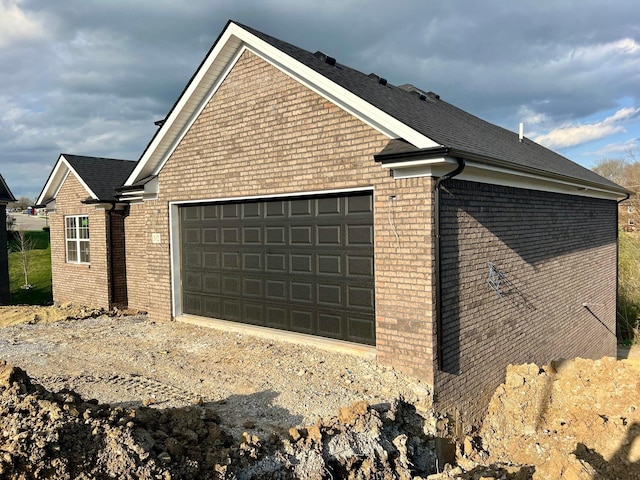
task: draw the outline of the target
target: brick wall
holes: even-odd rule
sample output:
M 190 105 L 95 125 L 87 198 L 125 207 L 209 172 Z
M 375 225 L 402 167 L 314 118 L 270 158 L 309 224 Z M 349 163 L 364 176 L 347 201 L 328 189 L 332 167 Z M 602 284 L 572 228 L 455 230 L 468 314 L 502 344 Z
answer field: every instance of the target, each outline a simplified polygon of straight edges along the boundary
M 88 194 L 72 173 L 67 177 L 56 198 L 56 211 L 50 215 L 50 236 L 51 240 L 53 301 L 57 303 L 63 303 L 70 302 L 75 304 L 96 307 L 109 308 L 109 295 L 106 230 L 106 214 L 104 210 L 99 210 L 92 206 L 82 205 L 81 201 L 87 198 Z M 66 263 L 65 234 L 65 222 L 63 218 L 67 215 L 88 215 L 89 219 L 90 251 L 90 265 Z
M 159 174 L 159 200 L 145 204 L 147 237 L 136 236 L 136 240 L 145 246 L 148 275 L 149 314 L 152 319 L 170 319 L 171 312 L 168 202 L 369 187 L 374 186 L 374 205 L 377 351 L 379 360 L 432 382 L 432 370 L 431 283 L 432 253 L 430 212 L 431 204 L 431 179 L 394 180 L 372 157 L 385 146 L 389 139 L 288 77 L 250 52 L 245 52 Z M 133 303 L 132 284 L 142 285 L 142 268 L 134 276 L 128 263 L 129 302 Z M 127 220 L 127 257 L 132 255 L 130 228 L 134 223 L 134 210 Z M 151 243 L 151 232 L 161 234 L 161 243 Z
M 459 181 L 454 179 L 444 182 L 448 193 L 442 193 L 442 226 L 443 328 L 444 332 L 443 371 L 436 374 L 435 387 L 443 408 L 458 408 L 463 421 L 470 422 L 480 418 L 496 386 L 503 381 L 505 368 L 510 363 L 534 362 L 543 365 L 551 360 L 577 356 L 591 358 L 616 355 L 615 321 L 616 295 L 616 202 Z M 488 262 L 504 273 L 499 293 L 488 284 Z
M 9 275 L 8 272 L 8 257 L 7 253 L 8 249 L 7 243 L 6 218 L 6 204 L 0 204 L 0 221 L 3 222 L 0 226 L 0 305 L 5 305 L 9 303 L 10 299 Z
M 114 210 L 108 214 L 110 225 L 111 247 L 111 260 L 112 264 L 111 271 L 111 298 L 114 306 L 122 307 L 126 307 L 128 303 L 127 298 L 127 289 L 125 231 L 125 221 L 127 210 Z
M 146 222 L 146 214 L 147 204 L 135 204 L 130 206 L 128 214 L 124 219 L 126 236 L 125 239 L 126 261 L 125 269 L 126 273 L 127 295 L 128 304 L 129 308 L 147 311 L 149 306 L 150 284 L 154 280 L 148 277 L 147 266 L 148 234 Z

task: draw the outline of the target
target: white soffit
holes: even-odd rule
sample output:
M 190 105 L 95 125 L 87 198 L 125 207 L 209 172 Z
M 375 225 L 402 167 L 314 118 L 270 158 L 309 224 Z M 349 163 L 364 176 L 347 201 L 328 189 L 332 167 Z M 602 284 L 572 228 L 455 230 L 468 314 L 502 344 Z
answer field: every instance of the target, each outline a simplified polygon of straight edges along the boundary
M 140 161 L 127 180 L 124 186 L 129 186 L 144 177 L 157 174 L 208 102 L 240 56 L 245 50 L 249 50 L 308 88 L 340 107 L 390 138 L 403 138 L 418 148 L 427 148 L 440 145 L 434 141 L 387 114 L 266 42 L 234 23 L 230 23 L 217 43 L 203 62 L 185 91 L 147 149 Z

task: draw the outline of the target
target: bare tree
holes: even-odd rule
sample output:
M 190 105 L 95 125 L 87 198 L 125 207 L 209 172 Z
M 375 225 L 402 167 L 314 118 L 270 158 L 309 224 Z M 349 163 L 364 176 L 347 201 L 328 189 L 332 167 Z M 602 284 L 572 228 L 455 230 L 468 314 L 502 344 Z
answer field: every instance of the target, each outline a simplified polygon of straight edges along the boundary
M 25 290 L 33 288 L 33 285 L 29 283 L 28 276 L 30 268 L 31 252 L 33 250 L 35 243 L 33 238 L 29 237 L 24 230 L 18 230 L 15 234 L 14 239 L 14 243 L 19 254 L 20 263 L 24 276 L 24 283 L 20 288 Z
M 7 215 L 6 218 L 6 228 L 7 232 L 11 232 L 12 231 L 16 221 L 15 217 L 11 216 L 12 215 Z

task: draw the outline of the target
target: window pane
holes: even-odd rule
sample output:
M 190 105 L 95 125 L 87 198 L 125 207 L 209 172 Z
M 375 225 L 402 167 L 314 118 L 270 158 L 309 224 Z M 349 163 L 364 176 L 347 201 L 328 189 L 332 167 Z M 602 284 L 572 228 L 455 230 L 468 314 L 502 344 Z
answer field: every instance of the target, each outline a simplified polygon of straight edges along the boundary
M 67 262 L 77 262 L 78 260 L 77 243 L 74 241 L 67 241 Z
M 80 262 L 87 263 L 89 263 L 90 259 L 90 253 L 89 242 L 87 241 L 80 241 Z
M 83 216 L 78 218 L 79 222 L 79 227 L 78 225 L 79 233 L 79 238 L 85 239 L 89 239 L 89 219 L 87 216 Z
M 66 238 L 68 239 L 72 239 L 76 238 L 76 217 L 66 217 L 65 222 L 66 220 Z

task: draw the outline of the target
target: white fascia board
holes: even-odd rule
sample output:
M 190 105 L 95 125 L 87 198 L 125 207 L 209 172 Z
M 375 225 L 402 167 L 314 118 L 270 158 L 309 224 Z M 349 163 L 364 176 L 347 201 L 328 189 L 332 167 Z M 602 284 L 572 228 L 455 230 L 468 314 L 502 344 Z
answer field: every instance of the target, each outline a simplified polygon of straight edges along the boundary
M 521 172 L 500 167 L 468 161 L 464 170 L 457 178 L 464 180 L 540 191 L 611 200 L 617 200 L 625 197 L 621 193 L 609 190 L 604 187 L 597 187 L 583 184 L 578 180 L 564 180 L 538 174 Z
M 563 180 L 547 176 L 489 165 L 479 162 L 466 160 L 464 170 L 454 178 L 461 180 L 539 191 L 613 200 L 617 200 L 624 197 L 622 194 L 605 189 L 585 185 L 577 181 Z M 444 157 L 434 159 L 414 160 L 405 162 L 387 163 L 382 167 L 391 169 L 395 179 L 401 179 L 428 176 L 433 177 L 439 177 L 451 171 L 453 166 L 457 166 L 457 162 L 451 157 Z
M 40 195 L 36 201 L 36 204 L 42 204 L 46 199 L 55 198 L 69 171 L 68 164 L 61 161 L 62 156 L 60 156 L 57 161 Z
M 205 60 L 189 86 L 178 102 L 142 158 L 124 185 L 129 186 L 146 176 L 157 175 L 173 152 L 245 50 L 249 50 L 305 86 L 366 123 L 389 138 L 403 138 L 418 148 L 427 148 L 440 145 L 394 118 L 281 51 L 231 22 L 217 44 Z

